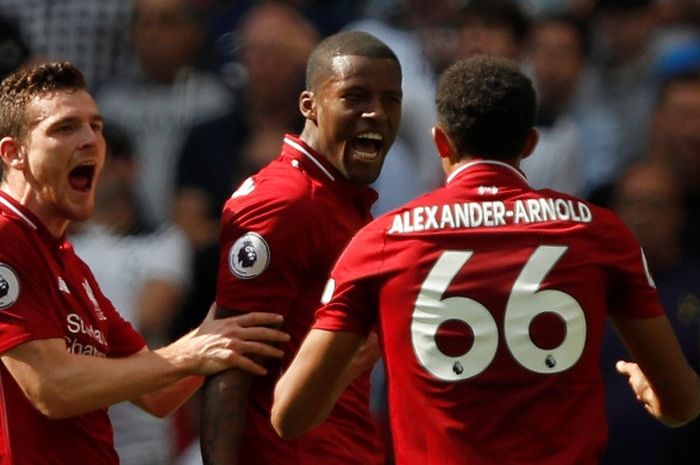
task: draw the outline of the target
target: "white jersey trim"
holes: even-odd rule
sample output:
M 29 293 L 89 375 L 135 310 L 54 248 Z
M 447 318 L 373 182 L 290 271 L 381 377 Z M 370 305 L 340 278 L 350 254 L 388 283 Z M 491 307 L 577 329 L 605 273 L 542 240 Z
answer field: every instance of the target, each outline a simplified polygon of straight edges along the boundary
M 335 181 L 335 177 L 310 153 L 301 145 L 290 139 L 285 137 L 283 142 L 291 146 L 297 150 L 301 152 L 320 168 L 323 172 L 331 181 Z
M 34 230 L 38 229 L 36 225 L 20 211 L 13 205 L 3 197 L 0 197 L 0 203 L 1 203 L 10 210 L 30 225 Z
M 477 160 L 465 164 L 461 166 L 455 170 L 448 176 L 446 180 L 446 184 L 449 184 L 458 174 L 467 169 L 473 166 L 480 164 L 486 164 L 495 165 L 507 168 L 515 173 L 527 183 L 528 182 L 525 176 L 518 170 L 512 166 L 506 163 L 495 160 Z

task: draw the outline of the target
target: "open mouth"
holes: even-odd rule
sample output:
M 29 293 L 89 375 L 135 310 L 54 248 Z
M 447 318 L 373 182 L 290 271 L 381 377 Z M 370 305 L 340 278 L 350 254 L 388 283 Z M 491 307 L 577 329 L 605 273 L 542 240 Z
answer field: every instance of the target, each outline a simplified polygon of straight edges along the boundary
M 95 165 L 89 164 L 77 166 L 69 174 L 69 181 L 73 189 L 82 192 L 86 192 L 90 190 L 92 186 L 95 173 Z
M 384 138 L 379 132 L 366 132 L 358 135 L 352 139 L 351 146 L 353 153 L 353 157 L 362 161 L 373 161 L 379 158 L 384 146 Z

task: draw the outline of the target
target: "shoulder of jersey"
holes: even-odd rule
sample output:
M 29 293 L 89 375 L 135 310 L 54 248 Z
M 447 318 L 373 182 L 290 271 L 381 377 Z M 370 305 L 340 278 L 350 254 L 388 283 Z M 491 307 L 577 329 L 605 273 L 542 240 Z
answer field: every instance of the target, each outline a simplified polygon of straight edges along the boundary
M 236 205 L 246 205 L 279 203 L 290 204 L 305 203 L 312 199 L 314 188 L 312 182 L 306 174 L 294 168 L 287 169 L 273 168 L 268 166 L 255 175 L 247 178 L 227 200 L 227 204 Z
M 11 219 L 4 215 L 5 214 L 0 213 L 0 234 L 2 234 L 2 241 L 4 244 L 8 240 L 8 236 L 12 236 L 23 235 L 24 233 L 18 221 Z

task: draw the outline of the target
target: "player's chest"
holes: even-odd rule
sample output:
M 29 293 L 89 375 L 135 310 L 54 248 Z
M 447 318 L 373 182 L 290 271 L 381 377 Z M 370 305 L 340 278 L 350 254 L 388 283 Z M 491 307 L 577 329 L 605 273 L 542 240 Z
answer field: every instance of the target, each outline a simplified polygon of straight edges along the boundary
M 108 303 L 89 274 L 76 262 L 69 259 L 51 261 L 49 271 L 51 283 L 50 298 L 56 305 L 55 310 L 58 314 L 59 322 L 63 330 L 67 351 L 79 354 L 98 356 L 106 356 L 109 349 L 107 338 L 107 318 L 104 311 Z

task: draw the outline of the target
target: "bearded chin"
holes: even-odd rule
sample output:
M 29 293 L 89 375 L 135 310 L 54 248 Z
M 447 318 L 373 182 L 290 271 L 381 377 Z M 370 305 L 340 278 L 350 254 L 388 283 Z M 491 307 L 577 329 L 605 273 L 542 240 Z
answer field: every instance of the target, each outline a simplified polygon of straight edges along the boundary
M 60 217 L 70 221 L 79 221 L 77 222 L 88 220 L 92 215 L 95 208 L 94 200 L 88 204 L 82 205 L 68 205 L 58 204 L 57 212 Z

